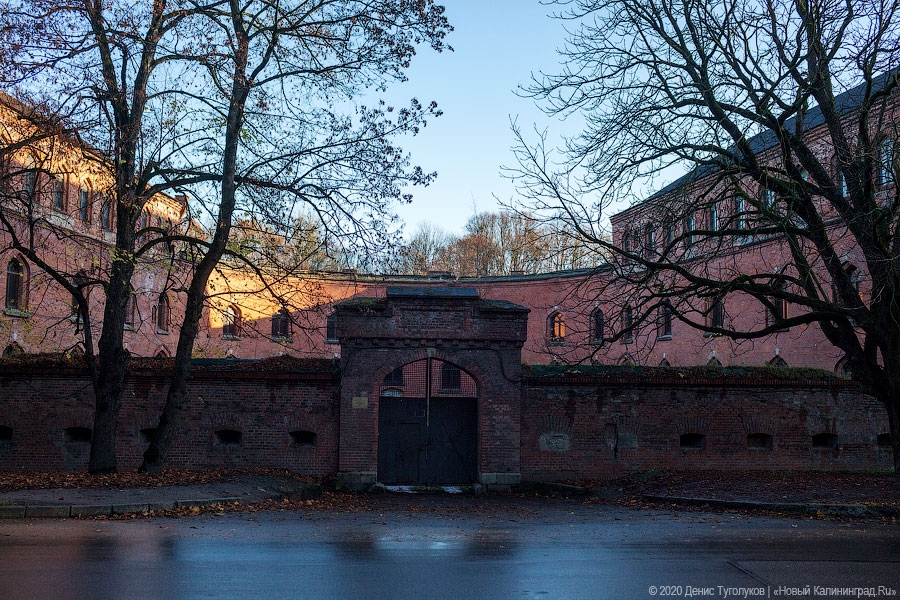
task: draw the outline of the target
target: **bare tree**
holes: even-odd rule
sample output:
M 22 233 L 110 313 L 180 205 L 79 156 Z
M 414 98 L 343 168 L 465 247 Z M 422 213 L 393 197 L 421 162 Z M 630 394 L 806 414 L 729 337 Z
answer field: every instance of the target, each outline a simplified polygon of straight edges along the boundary
M 448 27 L 440 5 L 408 0 L 228 3 L 160 0 L 149 5 L 80 3 L 62 6 L 48 0 L 28 0 L 5 12 L 0 23 L 4 54 L 0 82 L 30 102 L 67 115 L 66 126 L 86 141 L 84 154 L 106 169 L 111 183 L 103 193 L 114 200 L 114 259 L 97 283 L 105 292 L 97 353 L 87 342 L 85 357 L 92 369 L 96 406 L 90 464 L 91 472 L 115 471 L 115 428 L 124 382 L 126 354 L 122 342 L 135 264 L 162 252 L 182 274 L 184 312 L 166 409 L 144 467 L 158 469 L 174 433 L 210 275 L 226 252 L 234 214 L 250 215 L 285 229 L 304 211 L 315 215 L 333 245 L 375 250 L 391 241 L 389 207 L 404 184 L 426 184 L 433 176 L 410 166 L 408 156 L 390 142 L 397 135 L 416 132 L 437 107 L 413 102 L 399 111 L 383 104 L 365 107 L 356 100 L 365 88 L 382 89 L 390 79 L 401 79 L 417 44 L 426 43 L 440 50 Z M 169 191 L 188 195 L 189 209 L 181 226 L 149 222 L 143 216 L 149 201 Z M 14 235 L 12 245 L 69 291 L 75 291 L 68 276 L 40 259 L 41 247 Z M 233 256 L 264 282 L 269 271 L 257 267 L 244 252 Z M 184 261 L 174 260 L 173 243 L 184 247 Z M 84 314 L 84 332 L 93 331 L 89 314 Z M 9 232 L 21 225 L 8 222 Z
M 543 102 L 549 113 L 584 115 L 585 129 L 565 142 L 558 161 L 542 133 L 533 141 L 516 128 L 518 166 L 512 169 L 532 210 L 562 215 L 583 242 L 609 251 L 612 263 L 595 296 L 619 303 L 622 313 L 605 332 L 603 341 L 619 340 L 663 319 L 678 319 L 712 335 L 750 341 L 792 327 L 815 325 L 844 355 L 851 376 L 888 408 L 895 467 L 900 470 L 900 237 L 897 153 L 898 127 L 898 2 L 832 0 L 705 3 L 698 0 L 573 0 L 563 15 L 571 25 L 561 73 L 537 77 L 525 91 Z M 623 218 L 630 228 L 609 241 L 604 218 L 627 202 L 636 203 Z M 689 174 L 646 199 L 640 197 L 655 178 L 666 176 L 675 165 Z M 728 306 L 747 306 L 742 314 L 728 314 Z

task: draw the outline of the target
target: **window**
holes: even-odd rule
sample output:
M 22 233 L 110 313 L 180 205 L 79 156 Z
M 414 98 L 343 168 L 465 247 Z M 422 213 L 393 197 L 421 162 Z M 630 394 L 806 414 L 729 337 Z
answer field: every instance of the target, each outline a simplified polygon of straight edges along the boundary
M 892 447 L 891 440 L 891 433 L 880 433 L 876 439 L 876 443 L 878 448 L 885 448 L 889 449 Z M 10 431 L 10 438 L 11 436 L 11 429 Z
M 879 158 L 877 172 L 877 178 L 876 185 L 883 186 L 892 184 L 894 180 L 894 153 L 893 142 L 889 137 L 882 142 L 879 151 Z
M 630 343 L 633 339 L 633 334 L 632 330 L 633 324 L 633 308 L 627 305 L 623 310 L 622 316 L 624 336 L 623 337 L 623 343 Z
M 331 313 L 326 319 L 326 333 L 325 337 L 327 342 L 334 343 L 338 343 L 337 328 L 337 317 L 335 313 Z
M 666 226 L 666 242 L 667 246 L 671 245 L 674 241 L 675 237 L 675 228 L 673 223 L 669 222 Z
M 404 383 L 404 374 L 403 367 L 398 367 L 389 373 L 385 378 L 383 384 L 384 387 L 403 387 Z
M 629 233 L 625 233 L 623 237 L 623 244 L 624 250 L 627 252 L 632 252 L 631 237 Z
M 104 199 L 102 204 L 101 213 L 101 225 L 104 230 L 109 231 L 113 231 L 114 227 L 113 217 L 112 202 L 108 199 Z
M 26 171 L 24 176 L 23 187 L 23 199 L 28 202 L 34 200 L 35 190 L 36 192 L 37 174 L 34 158 L 29 157 L 25 166 Z
M 241 316 L 240 311 L 235 305 L 228 305 L 223 312 L 223 324 L 222 335 L 226 338 L 237 338 L 241 333 Z
M 710 309 L 710 316 L 709 318 L 710 326 L 716 328 L 723 328 L 725 323 L 725 319 L 724 304 L 722 299 L 717 299 L 712 302 Z
M 836 184 L 841 195 L 843 198 L 849 197 L 849 189 L 838 159 L 838 156 L 835 154 L 832 161 L 832 167 L 834 171 Z
M 774 191 L 768 188 L 762 187 L 761 190 L 761 195 L 760 199 L 763 203 L 765 207 L 770 208 L 774 207 L 776 200 L 776 195 Z
M 3 358 L 12 358 L 24 355 L 24 350 L 15 342 L 13 342 L 4 348 L 2 355 Z
M 441 367 L 441 391 L 459 391 L 461 388 L 461 372 L 459 368 L 454 365 L 447 363 L 443 363 Z
M 773 436 L 766 433 L 750 433 L 747 437 L 747 445 L 748 449 L 759 450 L 771 450 L 773 446 Z
M 315 432 L 302 430 L 289 432 L 294 446 L 302 448 L 314 448 L 316 445 L 316 438 L 317 436 Z
M 604 313 L 600 308 L 594 310 L 591 316 L 591 341 L 595 343 L 602 343 L 604 336 Z
M 655 230 L 652 224 L 648 224 L 645 229 L 645 243 L 648 255 L 652 255 L 656 251 L 656 247 Z
M 746 220 L 745 201 L 743 196 L 738 196 L 735 200 L 735 227 L 740 230 L 746 229 Z
M 718 207 L 717 203 L 713 203 L 709 208 L 709 226 L 710 230 L 715 231 L 719 229 L 719 224 Z
M 694 237 L 693 233 L 695 230 L 695 220 L 694 215 L 690 215 L 684 219 L 684 225 L 685 244 L 687 248 L 691 247 L 694 243 Z
M 290 316 L 285 309 L 281 309 L 272 316 L 272 337 L 276 339 L 289 339 L 291 335 L 291 321 Z
M 548 336 L 549 342 L 559 344 L 563 343 L 566 334 L 565 319 L 561 312 L 553 312 L 548 319 Z
M 11 441 L 13 436 L 13 429 L 8 426 L 0 426 L 0 445 L 4 444 L 8 446 Z
M 170 311 L 170 305 L 167 295 L 164 293 L 160 295 L 156 309 L 156 321 L 158 333 L 168 333 L 169 329 Z
M 145 444 L 150 444 L 158 429 L 154 427 L 142 428 L 139 433 L 141 440 Z
M 81 188 L 80 192 L 79 211 L 80 218 L 83 223 L 90 223 L 90 215 L 89 194 L 87 190 Z
M 53 185 L 53 208 L 59 211 L 65 211 L 65 183 L 62 176 L 58 175 L 54 178 Z
M 8 262 L 7 271 L 5 308 L 9 310 L 18 311 L 25 311 L 25 296 L 24 292 L 25 282 L 25 270 L 22 262 L 18 258 L 13 258 Z
M 666 305 L 659 308 L 659 316 L 657 330 L 658 339 L 671 339 L 672 335 L 672 310 L 670 306 Z
M 779 323 L 787 319 L 789 312 L 787 299 L 776 297 L 772 299 L 773 308 L 770 312 L 770 325 Z M 786 283 L 782 280 L 778 280 L 773 283 L 773 289 L 777 292 L 784 292 L 786 289 Z M 785 328 L 779 331 L 787 331 L 789 328 Z
M 80 332 L 83 324 L 83 320 L 79 304 L 77 298 L 73 295 L 71 298 L 71 307 L 70 320 L 75 323 L 75 328 L 76 334 Z
M 135 329 L 137 306 L 137 300 L 134 288 L 129 285 L 128 295 L 128 299 L 126 303 L 125 322 L 126 328 Z
M 701 450 L 705 448 L 705 435 L 700 433 L 691 432 L 687 433 L 681 434 L 679 440 L 680 448 L 684 450 Z

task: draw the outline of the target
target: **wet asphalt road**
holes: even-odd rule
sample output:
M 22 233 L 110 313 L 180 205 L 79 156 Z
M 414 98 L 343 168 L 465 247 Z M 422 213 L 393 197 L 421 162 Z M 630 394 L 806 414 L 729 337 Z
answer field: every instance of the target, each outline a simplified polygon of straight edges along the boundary
M 690 588 L 704 588 L 714 598 L 726 597 L 717 586 L 756 588 L 772 593 L 780 586 L 888 586 L 900 592 L 900 526 L 874 522 L 808 521 L 687 512 L 639 511 L 565 501 L 527 500 L 490 503 L 441 499 L 388 500 L 371 511 L 339 512 L 266 512 L 172 519 L 0 522 L 0 598 L 156 599 L 241 598 L 618 598 L 685 597 Z

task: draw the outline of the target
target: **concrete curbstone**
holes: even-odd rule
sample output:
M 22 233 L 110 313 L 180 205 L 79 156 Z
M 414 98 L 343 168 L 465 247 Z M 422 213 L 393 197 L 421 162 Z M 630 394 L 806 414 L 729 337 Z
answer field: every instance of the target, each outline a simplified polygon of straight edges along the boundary
M 26 509 L 25 505 L 2 505 L 0 508 L 0 519 L 19 519 L 25 517 Z
M 83 517 L 108 516 L 112 514 L 112 505 L 73 505 L 71 508 L 71 517 Z
M 29 505 L 25 507 L 25 518 L 70 518 L 71 507 L 68 505 Z
M 118 515 L 140 513 L 148 509 L 148 504 L 145 503 L 141 504 L 115 504 L 111 507 L 113 515 Z

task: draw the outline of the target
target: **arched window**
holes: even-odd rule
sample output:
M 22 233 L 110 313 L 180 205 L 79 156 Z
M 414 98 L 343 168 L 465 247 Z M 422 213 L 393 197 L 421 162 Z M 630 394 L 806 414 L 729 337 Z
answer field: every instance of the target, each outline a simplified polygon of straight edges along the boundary
M 633 341 L 633 333 L 632 328 L 634 323 L 633 318 L 633 309 L 629 306 L 624 306 L 622 313 L 622 321 L 623 331 L 625 331 L 623 338 L 623 343 L 629 343 Z
M 894 149 L 893 142 L 890 138 L 886 138 L 880 145 L 876 184 L 879 186 L 891 185 L 894 181 Z
M 26 307 L 26 298 L 25 289 L 26 285 L 24 264 L 17 258 L 13 258 L 7 264 L 6 296 L 5 307 L 7 310 L 20 311 L 24 311 Z
M 548 338 L 551 343 L 561 343 L 564 341 L 566 333 L 565 322 L 565 318 L 559 311 L 552 313 L 548 319 Z
M 128 293 L 128 298 L 126 303 L 125 320 L 125 324 L 126 328 L 134 329 L 137 321 L 137 298 L 136 293 L 133 287 L 129 284 Z
M 654 227 L 652 223 L 646 225 L 645 230 L 645 243 L 648 255 L 652 255 L 656 250 L 656 242 L 655 231 Z
M 714 367 L 721 367 L 723 366 L 721 362 L 717 357 L 714 356 L 708 360 L 707 365 L 707 366 Z
M 101 224 L 103 229 L 107 231 L 114 231 L 112 200 L 105 198 L 103 200 L 101 211 Z
M 665 368 L 671 367 L 671 366 L 670 362 L 666 359 L 664 358 L 659 362 L 658 367 Z
M 769 317 L 769 325 L 777 324 L 787 319 L 789 315 L 789 305 L 786 299 L 778 297 L 773 297 L 772 302 L 773 308 L 770 312 Z M 783 280 L 779 279 L 772 284 L 773 289 L 777 292 L 784 292 L 787 288 L 787 283 Z M 787 331 L 789 328 L 784 328 L 779 331 Z
M 16 342 L 12 342 L 4 348 L 2 355 L 3 358 L 11 358 L 21 356 L 24 354 L 24 350 Z
M 79 200 L 79 213 L 80 219 L 83 223 L 88 224 L 90 223 L 90 202 L 89 193 L 87 189 L 82 188 L 80 191 Z
M 168 333 L 169 329 L 170 315 L 170 304 L 167 295 L 164 293 L 160 295 L 156 309 L 156 321 L 158 333 Z
M 718 298 L 712 302 L 710 309 L 709 322 L 711 327 L 718 328 L 724 328 L 725 322 L 725 318 L 724 303 L 722 299 Z
M 156 358 L 168 358 L 169 354 L 166 348 L 164 347 L 163 347 L 158 350 L 154 356 Z
M 278 339 L 288 339 L 291 335 L 291 321 L 289 313 L 285 309 L 281 309 L 274 314 L 272 318 L 272 337 Z
M 53 208 L 59 211 L 65 211 L 65 182 L 62 175 L 56 175 L 53 180 Z
M 222 336 L 228 338 L 235 338 L 240 335 L 241 325 L 241 316 L 240 311 L 235 305 L 228 305 L 223 312 L 223 323 Z
M 849 362 L 848 358 L 845 356 L 839 360 L 835 366 L 834 370 L 835 374 L 841 377 L 848 378 L 852 377 L 852 373 L 850 369 Z
M 840 166 L 837 154 L 834 154 L 832 161 L 832 167 L 834 174 L 834 181 L 842 197 L 849 197 L 849 189 L 845 178 Z
M 672 337 L 672 310 L 670 306 L 665 305 L 659 308 L 659 311 L 657 327 L 657 332 L 658 338 L 669 339 Z
M 592 312 L 591 319 L 591 341 L 595 343 L 601 343 L 604 337 L 604 313 L 599 307 Z
M 326 319 L 326 332 L 325 336 L 326 342 L 331 343 L 338 343 L 337 324 L 337 317 L 335 313 L 329 314 Z
M 710 205 L 709 210 L 709 226 L 710 230 L 715 231 L 719 229 L 719 223 L 718 204 L 714 202 Z
M 626 252 L 631 252 L 632 248 L 631 241 L 631 237 L 630 233 L 625 233 L 623 237 L 623 247 Z

